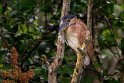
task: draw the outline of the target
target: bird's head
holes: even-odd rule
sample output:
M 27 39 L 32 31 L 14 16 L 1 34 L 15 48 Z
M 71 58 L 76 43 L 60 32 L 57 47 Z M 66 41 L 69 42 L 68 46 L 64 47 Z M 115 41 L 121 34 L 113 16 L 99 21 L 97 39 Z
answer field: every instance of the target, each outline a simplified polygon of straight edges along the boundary
M 76 16 L 72 14 L 68 14 L 68 15 L 63 16 L 61 20 L 61 25 L 60 23 L 59 31 L 62 31 L 66 29 L 69 25 L 70 20 L 74 18 L 78 18 Z

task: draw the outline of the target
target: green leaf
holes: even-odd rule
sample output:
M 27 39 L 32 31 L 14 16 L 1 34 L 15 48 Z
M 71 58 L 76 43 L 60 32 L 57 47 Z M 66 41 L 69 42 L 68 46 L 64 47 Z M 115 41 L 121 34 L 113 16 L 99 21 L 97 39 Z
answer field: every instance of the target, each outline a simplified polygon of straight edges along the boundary
M 27 28 L 26 24 L 19 24 L 18 27 L 18 34 L 22 34 L 27 33 Z
M 22 11 L 31 10 L 35 7 L 35 0 L 21 0 L 19 4 L 17 4 L 18 8 Z

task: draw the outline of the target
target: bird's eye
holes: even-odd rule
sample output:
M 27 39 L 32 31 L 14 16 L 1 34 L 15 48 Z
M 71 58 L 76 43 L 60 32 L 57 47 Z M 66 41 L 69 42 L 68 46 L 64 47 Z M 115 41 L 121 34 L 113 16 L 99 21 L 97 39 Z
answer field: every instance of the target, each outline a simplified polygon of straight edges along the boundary
M 70 21 L 70 19 L 66 19 L 66 21 Z

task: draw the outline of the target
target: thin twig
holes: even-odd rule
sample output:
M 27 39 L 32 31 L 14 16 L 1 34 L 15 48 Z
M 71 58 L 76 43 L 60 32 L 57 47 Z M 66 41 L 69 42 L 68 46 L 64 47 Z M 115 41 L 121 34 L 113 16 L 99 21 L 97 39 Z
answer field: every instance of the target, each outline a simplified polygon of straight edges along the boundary
M 87 15 L 87 27 L 89 28 L 91 35 L 92 35 L 92 10 L 93 4 L 93 0 L 88 0 Z M 92 37 L 92 36 L 91 36 L 91 37 Z

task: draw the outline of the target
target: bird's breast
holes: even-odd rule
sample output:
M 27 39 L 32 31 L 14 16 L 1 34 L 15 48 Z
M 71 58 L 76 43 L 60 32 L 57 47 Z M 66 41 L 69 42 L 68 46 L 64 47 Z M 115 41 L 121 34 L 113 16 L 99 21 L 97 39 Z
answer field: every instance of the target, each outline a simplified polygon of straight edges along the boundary
M 68 46 L 70 46 L 73 50 L 77 51 L 77 48 L 79 48 L 79 43 L 77 35 L 77 33 L 67 32 L 66 33 L 66 39 Z

